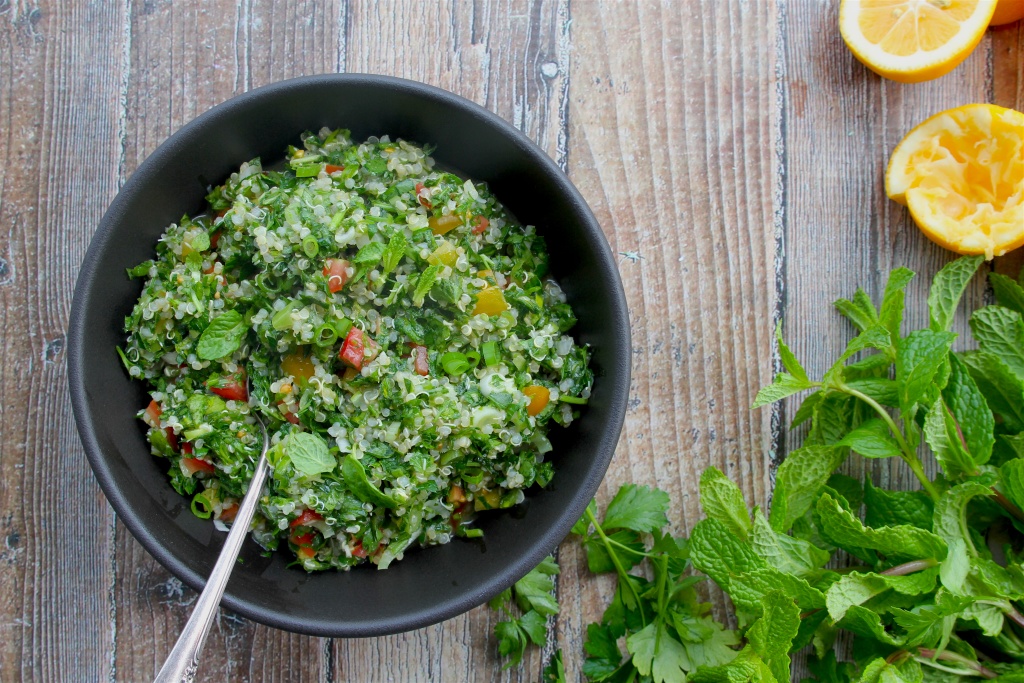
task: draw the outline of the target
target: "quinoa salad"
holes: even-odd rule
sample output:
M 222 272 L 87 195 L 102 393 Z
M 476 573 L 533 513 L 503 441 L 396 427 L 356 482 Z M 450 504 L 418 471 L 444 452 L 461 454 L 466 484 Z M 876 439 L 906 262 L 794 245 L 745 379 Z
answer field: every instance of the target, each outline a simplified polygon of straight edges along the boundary
M 409 549 L 482 534 L 472 522 L 479 512 L 518 505 L 531 485 L 546 486 L 554 476 L 548 427 L 569 424 L 586 404 L 593 384 L 588 351 L 568 334 L 576 320 L 559 286 L 549 277 L 546 247 L 532 226 L 520 226 L 484 186 L 436 168 L 428 148 L 382 136 L 354 144 L 348 131 L 326 129 L 302 135 L 302 147 L 288 147 L 281 170 L 267 170 L 254 158 L 208 194 L 209 212 L 171 224 L 158 243 L 155 258 L 128 271 L 146 284 L 125 324 L 126 344 L 118 350 L 130 376 L 147 382 L 152 400 L 140 414 L 154 455 L 167 461 L 172 486 L 191 501 L 192 512 L 223 529 L 231 523 L 255 469 L 263 440 L 254 413 L 264 420 L 271 438 L 268 457 L 272 470 L 252 524 L 252 536 L 267 552 L 286 548 L 306 571 L 347 568 L 369 561 L 384 569 Z

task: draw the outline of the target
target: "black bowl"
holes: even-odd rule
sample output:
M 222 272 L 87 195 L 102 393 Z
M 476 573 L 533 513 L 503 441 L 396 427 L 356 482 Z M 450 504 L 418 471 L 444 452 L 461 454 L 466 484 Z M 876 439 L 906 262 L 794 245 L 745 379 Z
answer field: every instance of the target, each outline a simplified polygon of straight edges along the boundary
M 125 269 L 151 257 L 162 230 L 185 214 L 202 210 L 207 186 L 221 182 L 243 162 L 257 156 L 274 162 L 303 131 L 337 126 L 351 129 L 354 140 L 383 134 L 436 145 L 435 157 L 441 165 L 486 183 L 523 224 L 535 224 L 548 243 L 552 269 L 579 317 L 575 337 L 593 348 L 594 385 L 592 399 L 569 429 L 552 429 L 557 476 L 548 490 L 531 490 L 522 506 L 483 518 L 484 541 L 456 540 L 447 545 L 411 552 L 384 572 L 367 565 L 351 571 L 312 574 L 291 567 L 284 552 L 266 558 L 250 540 L 224 594 L 224 605 L 253 620 L 288 630 L 322 636 L 373 636 L 409 630 L 450 618 L 486 601 L 529 571 L 563 539 L 595 493 L 613 454 L 622 426 L 630 381 L 630 333 L 625 297 L 610 246 L 583 198 L 553 161 L 519 131 L 491 112 L 450 93 L 411 81 L 368 75 L 326 75 L 290 80 L 248 92 L 210 110 L 174 134 L 141 165 L 111 204 L 90 245 L 76 286 L 68 333 L 68 368 L 72 405 L 85 450 L 101 487 L 125 525 L 159 562 L 188 585 L 201 590 L 226 536 L 190 513 L 188 501 L 171 489 L 165 467 L 151 455 L 136 412 L 148 402 L 143 382 L 129 380 L 114 348 L 123 341 L 122 322 L 140 293 L 141 283 L 127 279 Z

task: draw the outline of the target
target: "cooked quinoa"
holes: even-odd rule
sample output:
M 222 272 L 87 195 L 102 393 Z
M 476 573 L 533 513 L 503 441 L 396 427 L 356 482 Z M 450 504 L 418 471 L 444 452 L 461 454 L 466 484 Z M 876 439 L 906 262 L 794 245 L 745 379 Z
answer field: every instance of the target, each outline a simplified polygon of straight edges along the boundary
M 251 479 L 262 441 L 252 413 L 258 410 L 271 436 L 271 474 L 253 522 L 252 535 L 268 552 L 286 546 L 305 570 L 347 569 L 366 560 L 385 568 L 411 547 L 481 535 L 471 522 L 478 511 L 517 505 L 531 485 L 547 486 L 554 474 L 547 431 L 550 424 L 568 425 L 588 399 L 592 385 L 588 350 L 567 334 L 576 320 L 558 285 L 548 277 L 547 249 L 533 227 L 519 225 L 483 186 L 436 168 L 427 148 L 383 136 L 354 145 L 347 130 L 303 134 L 303 148 L 288 147 L 283 170 L 265 170 L 255 158 L 207 196 L 210 212 L 170 225 L 156 247 L 156 258 L 128 271 L 147 282 L 124 328 L 129 337 L 120 353 L 130 375 L 148 382 L 153 402 L 141 412 L 154 455 L 168 460 L 172 487 L 192 500 L 192 511 L 222 528 L 231 521 Z

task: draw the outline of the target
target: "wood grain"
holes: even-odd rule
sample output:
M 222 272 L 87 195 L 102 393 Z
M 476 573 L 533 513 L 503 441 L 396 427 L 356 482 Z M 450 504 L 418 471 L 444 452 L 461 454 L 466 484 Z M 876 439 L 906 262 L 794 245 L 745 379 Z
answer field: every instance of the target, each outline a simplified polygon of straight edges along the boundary
M 588 199 L 618 256 L 632 316 L 634 379 L 624 434 L 599 498 L 602 503 L 625 481 L 660 486 L 673 496 L 672 526 L 685 534 L 700 517 L 696 483 L 703 468 L 714 464 L 741 483 L 750 504 L 768 505 L 774 464 L 803 437 L 784 428 L 796 405 L 751 412 L 748 405 L 774 370 L 772 331 L 776 320 L 811 373 L 822 373 L 852 333 L 830 304 L 861 286 L 877 299 L 890 269 L 902 264 L 920 273 L 908 290 L 908 324 L 922 324 L 928 282 L 952 256 L 925 240 L 902 208 L 885 198 L 881 180 L 889 153 L 911 127 L 934 112 L 965 103 L 990 101 L 1024 111 L 1024 26 L 992 29 L 969 59 L 951 74 L 932 82 L 905 86 L 878 78 L 849 55 L 836 30 L 838 0 L 692 0 L 462 0 L 449 2 L 337 0 L 43 2 L 0 0 L 0 431 L 0 680 L 149 680 L 161 663 L 197 596 L 161 568 L 114 518 L 86 465 L 66 400 L 64 333 L 75 275 L 102 211 L 139 163 L 175 130 L 210 107 L 246 90 L 291 76 L 338 71 L 388 73 L 439 85 L 479 103 L 521 128 L 564 168 Z M 223 610 L 203 654 L 202 681 L 535 681 L 554 646 L 562 647 L 570 680 L 580 679 L 584 631 L 611 599 L 611 580 L 591 575 L 574 543 L 564 543 L 558 592 L 563 609 L 544 652 L 531 651 L 520 668 L 503 673 L 492 633 L 495 616 L 484 607 L 440 625 L 392 637 L 345 641 L 304 637 L 262 627 Z M 915 485 L 901 464 L 866 467 L 854 460 L 848 472 L 894 486 Z M 990 267 L 1015 273 L 1024 260 L 1022 249 Z M 966 294 L 971 306 L 991 297 L 980 278 Z M 704 588 L 719 617 L 728 615 L 720 591 Z
M 64 361 L 64 333 L 75 277 L 94 227 L 117 185 L 120 74 L 124 18 L 120 4 L 4 4 L 0 4 L 0 207 L 0 324 L 4 331 L 0 354 L 0 433 L 0 532 L 4 538 L 0 551 L 5 571 L 0 572 L 0 680 L 98 680 L 106 676 L 113 644 L 108 590 L 112 549 L 111 514 L 91 476 L 76 435 L 68 405 Z M 91 37 L 108 47 L 97 54 L 78 26 L 91 25 Z
M 598 500 L 604 501 L 627 481 L 666 489 L 675 502 L 670 518 L 677 532 L 688 532 L 701 516 L 696 489 L 701 470 L 713 464 L 741 483 L 752 505 L 768 502 L 772 413 L 748 410 L 759 387 L 771 381 L 776 249 L 773 206 L 779 176 L 772 119 L 777 106 L 774 82 L 776 18 L 768 3 L 592 3 L 574 4 L 569 156 L 571 177 L 589 201 L 617 254 L 631 312 L 634 377 L 624 435 Z M 609 597 L 606 584 L 595 594 L 582 557 L 574 550 L 563 555 L 563 571 L 589 590 L 562 590 L 565 653 L 575 672 L 580 670 L 579 642 L 587 622 L 596 620 Z M 715 600 L 717 615 L 726 616 L 721 596 Z

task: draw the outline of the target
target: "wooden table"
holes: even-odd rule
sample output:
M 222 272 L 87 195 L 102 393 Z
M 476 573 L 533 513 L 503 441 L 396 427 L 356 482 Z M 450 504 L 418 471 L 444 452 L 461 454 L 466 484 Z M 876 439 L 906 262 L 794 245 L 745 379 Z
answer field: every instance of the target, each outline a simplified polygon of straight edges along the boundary
M 672 525 L 684 532 L 700 518 L 696 482 L 703 467 L 714 463 L 739 481 L 753 503 L 768 504 L 774 464 L 799 440 L 784 428 L 794 407 L 749 411 L 756 389 L 772 380 L 775 321 L 812 372 L 822 372 L 852 331 L 829 307 L 860 285 L 877 297 L 889 269 L 903 264 L 922 274 L 909 286 L 910 319 L 927 320 L 923 302 L 931 275 L 952 256 L 921 237 L 902 208 L 885 198 L 881 182 L 888 154 L 906 131 L 933 112 L 969 102 L 993 102 L 1024 111 L 1024 29 L 1019 24 L 990 32 L 966 62 L 945 78 L 911 86 L 881 80 L 855 61 L 838 36 L 836 0 L 690 0 L 633 3 L 590 0 L 474 0 L 441 5 L 430 0 L 298 2 L 245 0 L 240 3 L 156 0 L 107 2 L 0 0 L 0 484 L 0 680 L 148 681 L 163 660 L 197 596 L 160 567 L 117 521 L 89 470 L 75 429 L 66 390 L 65 331 L 75 277 L 99 218 L 126 178 L 171 133 L 211 106 L 256 86 L 303 74 L 341 71 L 387 73 L 436 84 L 482 104 L 520 127 L 560 164 L 589 201 L 616 253 L 632 312 L 634 377 L 625 429 L 600 497 L 629 481 L 661 486 L 673 496 Z M 445 623 L 398 636 L 345 641 L 291 635 L 222 612 L 203 654 L 201 679 L 211 681 L 537 681 L 543 656 L 532 652 L 520 669 L 502 673 L 493 636 L 494 613 L 480 608 Z M 556 645 L 563 649 L 572 681 L 580 672 L 582 633 L 610 598 L 611 583 L 588 574 L 577 547 L 562 544 Z M 898 463 L 874 468 L 875 480 L 910 482 Z M 995 269 L 1017 271 L 1020 255 L 997 260 Z M 975 302 L 987 296 L 980 278 L 967 294 Z M 720 617 L 726 613 L 720 594 L 708 589 Z

